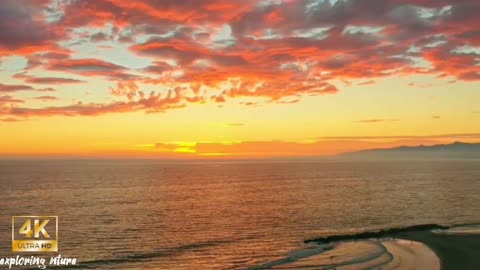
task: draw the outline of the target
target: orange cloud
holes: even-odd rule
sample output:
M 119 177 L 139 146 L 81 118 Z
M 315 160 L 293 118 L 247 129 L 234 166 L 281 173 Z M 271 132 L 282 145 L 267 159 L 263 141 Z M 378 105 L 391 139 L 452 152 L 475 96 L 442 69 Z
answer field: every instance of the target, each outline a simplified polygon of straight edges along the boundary
M 34 108 L 12 107 L 0 112 L 0 115 L 13 115 L 19 117 L 48 116 L 56 116 L 60 115 L 65 116 L 92 116 L 113 113 L 140 111 L 146 111 L 147 113 L 160 112 L 171 109 L 182 108 L 188 103 L 193 103 L 202 102 L 202 98 L 192 98 L 184 97 L 181 93 L 181 88 L 177 88 L 169 91 L 166 95 L 158 94 L 152 92 L 148 95 L 141 93 L 139 99 L 126 102 L 122 101 L 116 101 L 108 104 L 96 103 L 86 103 L 86 104 L 79 102 L 72 105 L 54 107 Z
M 156 111 L 182 107 L 191 102 L 222 102 L 246 97 L 259 99 L 242 103 L 246 105 L 260 105 L 265 102 L 292 103 L 301 101 L 303 97 L 338 93 L 337 81 L 364 80 L 358 85 L 371 85 L 377 78 L 403 75 L 424 74 L 453 77 L 460 81 L 480 81 L 479 49 L 480 43 L 479 1 L 473 0 L 441 0 L 329 1 L 273 1 L 247 0 L 239 2 L 224 0 L 203 1 L 107 0 L 88 1 L 82 0 L 58 3 L 50 0 L 10 1 L 0 2 L 0 55 L 22 55 L 28 59 L 26 71 L 34 69 L 53 71 L 82 77 L 34 77 L 23 73 L 12 77 L 30 84 L 60 84 L 81 83 L 93 76 L 112 84 L 110 90 L 114 98 L 128 97 L 130 103 L 123 103 L 116 99 L 111 102 L 65 106 L 57 108 L 20 108 L 11 111 L 9 116 L 38 114 L 87 115 L 125 111 Z M 73 44 L 86 44 L 96 47 L 99 41 L 112 43 L 107 46 L 118 49 L 119 44 L 126 42 L 132 53 L 151 62 L 149 66 L 136 70 L 107 61 L 105 55 L 80 59 Z M 133 85 L 152 84 L 168 89 L 185 88 L 175 99 L 188 103 L 150 101 L 142 88 Z M 5 85 L 0 83 L 0 93 L 27 90 L 33 86 Z M 386 121 L 381 119 L 368 119 L 362 123 Z M 161 91 L 154 91 L 153 96 L 159 96 Z

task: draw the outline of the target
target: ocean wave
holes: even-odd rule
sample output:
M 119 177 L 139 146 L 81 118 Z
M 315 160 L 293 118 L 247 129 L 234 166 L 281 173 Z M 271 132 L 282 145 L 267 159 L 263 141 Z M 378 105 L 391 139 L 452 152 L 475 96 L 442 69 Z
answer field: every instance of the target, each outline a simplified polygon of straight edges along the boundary
M 105 258 L 94 260 L 85 261 L 81 262 L 74 266 L 67 267 L 63 266 L 58 268 L 65 269 L 98 269 L 104 266 L 114 266 L 119 264 L 132 263 L 136 263 L 153 259 L 163 257 L 168 257 L 192 250 L 208 248 L 231 243 L 238 241 L 245 240 L 243 239 L 232 239 L 228 240 L 214 240 L 194 243 L 164 248 L 160 250 L 152 252 L 139 253 L 135 253 L 128 255 L 109 258 Z
M 384 229 L 376 231 L 372 231 L 364 232 L 353 234 L 347 234 L 335 235 L 307 240 L 303 241 L 306 243 L 316 242 L 319 243 L 326 243 L 342 241 L 349 240 L 358 240 L 363 239 L 378 238 L 389 237 L 397 235 L 404 233 L 415 231 L 423 231 L 442 230 L 446 230 L 452 228 L 452 226 L 448 226 L 436 224 L 424 224 L 420 225 L 416 225 L 403 227 Z
M 272 269 L 300 269 L 304 270 L 309 269 L 337 270 L 378 269 L 390 270 L 397 269 L 419 269 L 440 270 L 440 261 L 434 252 L 425 245 L 419 242 L 397 239 L 390 239 L 388 240 L 363 240 L 345 241 L 334 244 L 333 248 L 326 251 L 315 253 L 311 252 L 309 256 L 302 257 L 290 256 L 273 262 L 267 263 L 251 268 L 249 270 Z
M 269 269 L 273 267 L 285 264 L 290 263 L 309 257 L 319 254 L 323 253 L 326 251 L 333 249 L 335 247 L 332 245 L 324 245 L 312 244 L 308 249 L 304 249 L 293 251 L 290 252 L 287 256 L 287 257 L 274 261 L 259 265 L 249 269 L 251 270 L 264 269 Z
M 462 225 L 455 225 L 445 230 L 433 230 L 434 233 L 443 234 L 461 235 L 476 234 L 480 234 L 480 224 L 466 224 Z

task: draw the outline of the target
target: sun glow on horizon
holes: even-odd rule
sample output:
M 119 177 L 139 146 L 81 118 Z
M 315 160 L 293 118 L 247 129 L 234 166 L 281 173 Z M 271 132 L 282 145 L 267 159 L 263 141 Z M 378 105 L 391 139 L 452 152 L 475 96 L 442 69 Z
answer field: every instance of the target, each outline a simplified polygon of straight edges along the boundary
M 455 141 L 480 142 L 480 90 L 480 45 L 478 38 L 480 4 L 473 1 L 384 1 L 374 4 L 363 1 L 228 1 L 220 0 L 183 3 L 141 0 L 133 4 L 124 0 L 77 1 L 52 0 L 37 1 L 0 1 L 0 18 L 0 156 L 129 156 L 171 158 L 322 156 L 357 150 L 408 145 L 447 143 Z

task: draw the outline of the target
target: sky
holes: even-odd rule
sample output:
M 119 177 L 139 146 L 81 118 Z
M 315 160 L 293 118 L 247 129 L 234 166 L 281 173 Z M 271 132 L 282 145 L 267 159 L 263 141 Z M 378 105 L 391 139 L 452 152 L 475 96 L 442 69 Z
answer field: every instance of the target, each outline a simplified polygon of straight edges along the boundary
M 428 145 L 458 141 L 480 143 L 480 2 L 476 0 L 216 0 L 209 1 L 179 0 L 1 0 L 0 8 L 0 156 L 73 156 L 183 158 L 235 158 L 323 156 L 364 149 L 424 144 Z

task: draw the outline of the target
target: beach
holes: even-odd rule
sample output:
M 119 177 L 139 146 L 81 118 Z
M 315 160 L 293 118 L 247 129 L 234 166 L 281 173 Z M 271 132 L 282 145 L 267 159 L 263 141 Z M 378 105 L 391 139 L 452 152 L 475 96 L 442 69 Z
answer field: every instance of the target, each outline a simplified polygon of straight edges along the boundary
M 397 269 L 404 270 L 408 269 L 449 270 L 475 270 L 480 269 L 480 260 L 478 256 L 480 249 L 480 236 L 477 225 L 447 227 L 433 224 L 427 224 L 368 232 L 349 235 L 335 235 L 305 241 L 310 245 L 307 249 L 292 251 L 284 258 L 251 268 L 252 270 L 265 269 L 326 269 L 346 270 L 369 269 Z
M 475 270 L 480 269 L 480 233 L 436 233 L 429 231 L 412 231 L 399 236 L 399 238 L 421 242 L 425 244 L 435 252 L 440 259 L 441 263 L 441 270 Z

